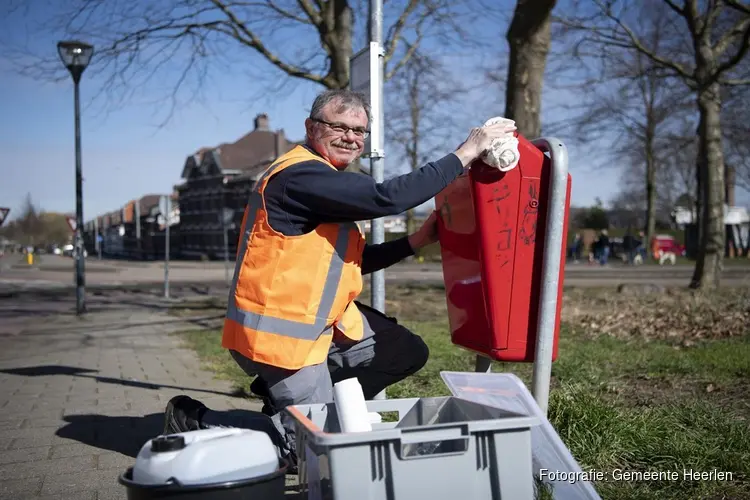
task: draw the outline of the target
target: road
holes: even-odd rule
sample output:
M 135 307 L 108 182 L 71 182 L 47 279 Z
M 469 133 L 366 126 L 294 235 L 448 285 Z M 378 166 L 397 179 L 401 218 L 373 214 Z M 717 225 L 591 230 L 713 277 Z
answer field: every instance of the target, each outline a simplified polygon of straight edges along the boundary
M 689 265 L 661 266 L 651 265 L 631 267 L 616 263 L 605 267 L 582 264 L 567 264 L 564 283 L 568 287 L 587 287 L 616 286 L 620 284 L 655 284 L 667 287 L 688 285 L 694 268 Z M 28 266 L 22 256 L 7 255 L 0 259 L 0 290 L 27 289 L 60 289 L 74 286 L 74 262 L 70 258 L 44 254 L 33 266 Z M 90 257 L 86 262 L 86 288 L 97 288 L 164 287 L 164 262 L 134 262 L 119 260 L 100 260 Z M 201 287 L 226 288 L 224 262 L 173 261 L 169 266 L 170 287 Z M 440 263 L 423 263 L 408 262 L 395 265 L 385 271 L 386 283 L 415 282 L 425 284 L 442 284 L 442 269 Z M 727 265 L 721 281 L 724 286 L 750 286 L 750 265 Z

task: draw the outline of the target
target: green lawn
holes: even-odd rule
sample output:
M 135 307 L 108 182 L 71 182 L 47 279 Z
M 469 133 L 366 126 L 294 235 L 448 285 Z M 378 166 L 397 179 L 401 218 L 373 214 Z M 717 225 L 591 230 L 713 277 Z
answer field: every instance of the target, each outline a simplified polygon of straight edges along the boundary
M 570 320 L 564 325 L 560 340 L 559 358 L 553 366 L 549 419 L 584 470 L 593 469 L 608 472 L 617 469 L 632 471 L 720 471 L 733 473 L 734 481 L 690 481 L 650 482 L 609 481 L 595 484 L 604 499 L 635 499 L 750 498 L 750 338 L 747 334 L 683 344 L 670 340 L 602 335 L 593 336 Z M 430 347 L 431 357 L 426 367 L 414 376 L 391 387 L 387 391 L 390 398 L 447 395 L 448 391 L 439 376 L 442 370 L 473 371 L 474 355 L 451 345 L 447 324 L 443 317 L 440 290 L 406 288 L 391 294 L 393 301 L 388 303 L 390 313 L 399 315 L 401 322 L 423 337 Z M 249 380 L 220 347 L 220 335 L 216 330 L 185 333 L 185 340 L 218 376 L 232 380 L 237 387 L 248 390 Z M 527 364 L 495 364 L 493 371 L 514 372 L 530 385 L 531 366 Z M 434 306 L 430 316 L 426 303 Z

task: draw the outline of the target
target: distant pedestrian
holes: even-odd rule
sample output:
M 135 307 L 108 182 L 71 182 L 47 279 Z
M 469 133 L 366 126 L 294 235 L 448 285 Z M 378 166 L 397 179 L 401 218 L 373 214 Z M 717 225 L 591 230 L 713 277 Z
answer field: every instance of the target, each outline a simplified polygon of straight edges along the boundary
M 626 258 L 626 263 L 630 265 L 634 265 L 635 252 L 636 244 L 635 239 L 632 234 L 630 226 L 628 228 L 623 238 L 623 251 Z
M 610 253 L 610 241 L 608 235 L 608 231 L 604 228 L 600 233 L 599 237 L 597 241 L 597 245 L 599 253 L 599 262 L 602 266 L 607 264 Z

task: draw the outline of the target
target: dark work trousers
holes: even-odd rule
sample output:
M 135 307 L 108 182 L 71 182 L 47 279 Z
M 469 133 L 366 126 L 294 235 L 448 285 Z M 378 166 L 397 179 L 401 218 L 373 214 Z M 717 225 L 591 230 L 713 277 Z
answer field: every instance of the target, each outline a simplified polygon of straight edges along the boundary
M 323 403 L 333 402 L 333 384 L 346 379 L 356 377 L 362 386 L 365 398 L 369 400 L 387 387 L 419 371 L 427 361 L 430 352 L 422 339 L 389 317 L 370 307 L 356 302 L 363 317 L 364 331 L 363 338 L 357 342 L 335 337 L 330 348 L 327 362 L 294 370 L 278 368 L 253 361 L 234 351 L 229 351 L 237 363 L 249 376 L 262 378 L 274 413 L 272 417 L 240 410 L 224 411 L 207 411 L 203 418 L 204 424 L 211 425 L 250 428 L 269 432 L 270 422 L 264 421 L 270 419 L 278 435 L 271 436 L 283 457 L 295 451 L 294 423 L 286 413 L 281 411 L 289 405 Z

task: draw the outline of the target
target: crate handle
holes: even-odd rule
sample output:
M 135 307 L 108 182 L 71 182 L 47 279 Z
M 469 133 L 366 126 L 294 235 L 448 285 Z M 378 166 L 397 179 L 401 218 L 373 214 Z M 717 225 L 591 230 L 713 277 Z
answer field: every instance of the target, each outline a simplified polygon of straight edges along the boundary
M 467 424 L 459 424 L 435 429 L 402 429 L 402 435 L 399 441 L 399 459 L 404 460 L 463 454 L 468 451 L 470 438 Z M 440 447 L 450 443 L 446 451 L 437 451 Z M 428 446 L 435 443 L 436 445 Z

